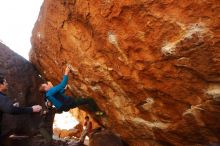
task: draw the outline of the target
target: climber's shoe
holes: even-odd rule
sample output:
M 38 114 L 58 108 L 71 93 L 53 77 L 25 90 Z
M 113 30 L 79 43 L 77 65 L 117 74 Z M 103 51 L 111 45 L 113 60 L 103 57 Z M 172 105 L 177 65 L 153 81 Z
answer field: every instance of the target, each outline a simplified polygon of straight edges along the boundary
M 104 112 L 100 111 L 96 111 L 95 114 L 97 116 L 103 116 L 104 114 Z

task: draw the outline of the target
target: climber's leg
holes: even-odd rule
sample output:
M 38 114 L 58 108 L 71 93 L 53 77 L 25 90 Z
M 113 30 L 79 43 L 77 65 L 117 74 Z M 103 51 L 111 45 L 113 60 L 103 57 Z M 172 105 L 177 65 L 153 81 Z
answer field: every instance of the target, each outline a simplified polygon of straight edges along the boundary
M 69 100 L 68 98 L 59 110 L 62 111 L 68 111 L 72 108 L 73 108 L 83 105 L 88 105 L 89 110 L 93 112 L 94 112 L 98 111 L 98 107 L 95 102 L 92 98 L 88 98 L 74 97 L 76 98 L 69 97 Z
M 83 143 L 84 143 L 85 138 L 88 134 L 88 132 L 87 131 L 83 131 L 80 137 L 80 142 Z
M 60 112 L 64 111 L 68 111 L 72 108 L 74 108 L 78 105 L 75 104 L 75 100 L 73 98 L 69 97 L 61 107 L 58 111 Z
M 59 110 L 60 112 L 64 111 L 68 111 L 72 108 L 74 108 L 82 105 L 86 105 L 87 108 L 88 106 L 88 110 L 95 113 L 95 115 L 100 116 L 102 116 L 104 113 L 99 109 L 97 105 L 93 99 L 94 98 L 86 98 L 78 97 L 74 99 L 70 97 Z
M 105 113 L 101 112 L 101 111 L 98 107 L 96 103 L 93 98 L 84 98 L 78 97 L 80 98 L 76 98 L 75 101 L 74 99 L 76 106 L 87 105 L 89 106 L 87 106 L 89 110 L 95 113 L 96 115 L 101 116 Z
M 87 105 L 88 105 L 89 110 L 92 110 L 90 111 L 95 112 L 99 110 L 97 105 L 93 99 L 91 98 L 83 98 L 79 97 L 74 100 L 76 105 L 76 106 Z

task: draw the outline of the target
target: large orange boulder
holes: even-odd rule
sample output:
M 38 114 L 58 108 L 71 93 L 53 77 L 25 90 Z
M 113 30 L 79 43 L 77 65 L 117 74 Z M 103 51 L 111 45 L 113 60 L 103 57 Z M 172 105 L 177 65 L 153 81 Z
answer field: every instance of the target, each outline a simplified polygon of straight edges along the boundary
M 94 98 L 102 110 L 106 113 L 105 117 L 96 119 L 97 121 L 117 134 L 131 146 L 182 145 L 201 145 L 217 143 L 220 141 L 220 120 L 219 116 L 220 108 L 220 32 L 220 0 L 209 1 L 163 0 L 156 1 L 150 0 L 88 0 L 84 1 L 74 0 L 61 0 L 57 1 L 47 0 L 43 4 L 32 35 L 32 50 L 30 54 L 31 61 L 46 79 L 59 83 L 62 77 L 63 71 L 67 63 L 72 65 L 76 74 L 70 74 L 69 85 L 71 92 L 77 96 L 89 96 Z

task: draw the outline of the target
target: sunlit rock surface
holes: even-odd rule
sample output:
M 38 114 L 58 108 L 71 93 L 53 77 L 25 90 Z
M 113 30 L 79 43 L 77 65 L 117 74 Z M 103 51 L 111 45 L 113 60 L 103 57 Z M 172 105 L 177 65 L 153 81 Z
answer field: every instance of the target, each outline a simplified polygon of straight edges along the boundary
M 64 112 L 61 114 L 56 114 L 54 118 L 53 127 L 53 131 L 54 135 L 60 138 L 72 138 L 70 137 L 76 138 L 80 138 L 83 128 L 86 116 L 89 116 L 89 119 L 92 124 L 92 129 L 95 129 L 100 127 L 100 125 L 90 116 L 84 111 L 79 109 L 79 108 L 76 108 L 72 109 L 68 112 Z
M 58 1 L 46 0 L 43 5 L 34 29 L 32 39 L 32 50 L 30 54 L 31 60 L 45 78 L 56 83 L 60 82 L 66 63 L 72 64 L 77 75 L 71 74 L 69 84 L 72 93 L 78 96 L 89 96 L 94 98 L 102 110 L 106 113 L 107 117 L 96 119 L 101 123 L 124 139 L 130 146 L 189 145 L 204 145 L 220 142 L 220 97 L 220 28 L 220 0 L 205 1 L 167 0 L 163 1 L 141 0 L 137 1 L 131 0 L 122 1 L 118 0 L 88 0 L 84 1 L 74 0 L 62 0 Z
M 78 121 L 81 122 L 78 124 L 81 124 L 82 128 L 85 121 L 85 117 L 88 116 L 89 116 L 89 119 L 91 123 L 92 121 L 92 125 L 93 129 L 98 128 L 101 126 L 94 120 L 96 119 L 92 119 L 94 118 L 89 115 L 89 114 L 82 110 L 78 108 L 73 108 L 75 109 L 72 109 L 69 111 L 72 116 Z

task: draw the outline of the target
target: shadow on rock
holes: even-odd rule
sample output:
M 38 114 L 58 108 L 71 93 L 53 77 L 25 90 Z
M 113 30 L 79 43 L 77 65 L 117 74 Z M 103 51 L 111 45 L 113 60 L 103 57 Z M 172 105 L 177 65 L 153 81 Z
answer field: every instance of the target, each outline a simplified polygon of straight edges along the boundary
M 92 134 L 90 138 L 89 145 L 90 146 L 124 146 L 124 145 L 121 139 L 113 133 L 110 131 L 106 130 L 102 130 L 100 131 L 96 131 L 93 133 Z

